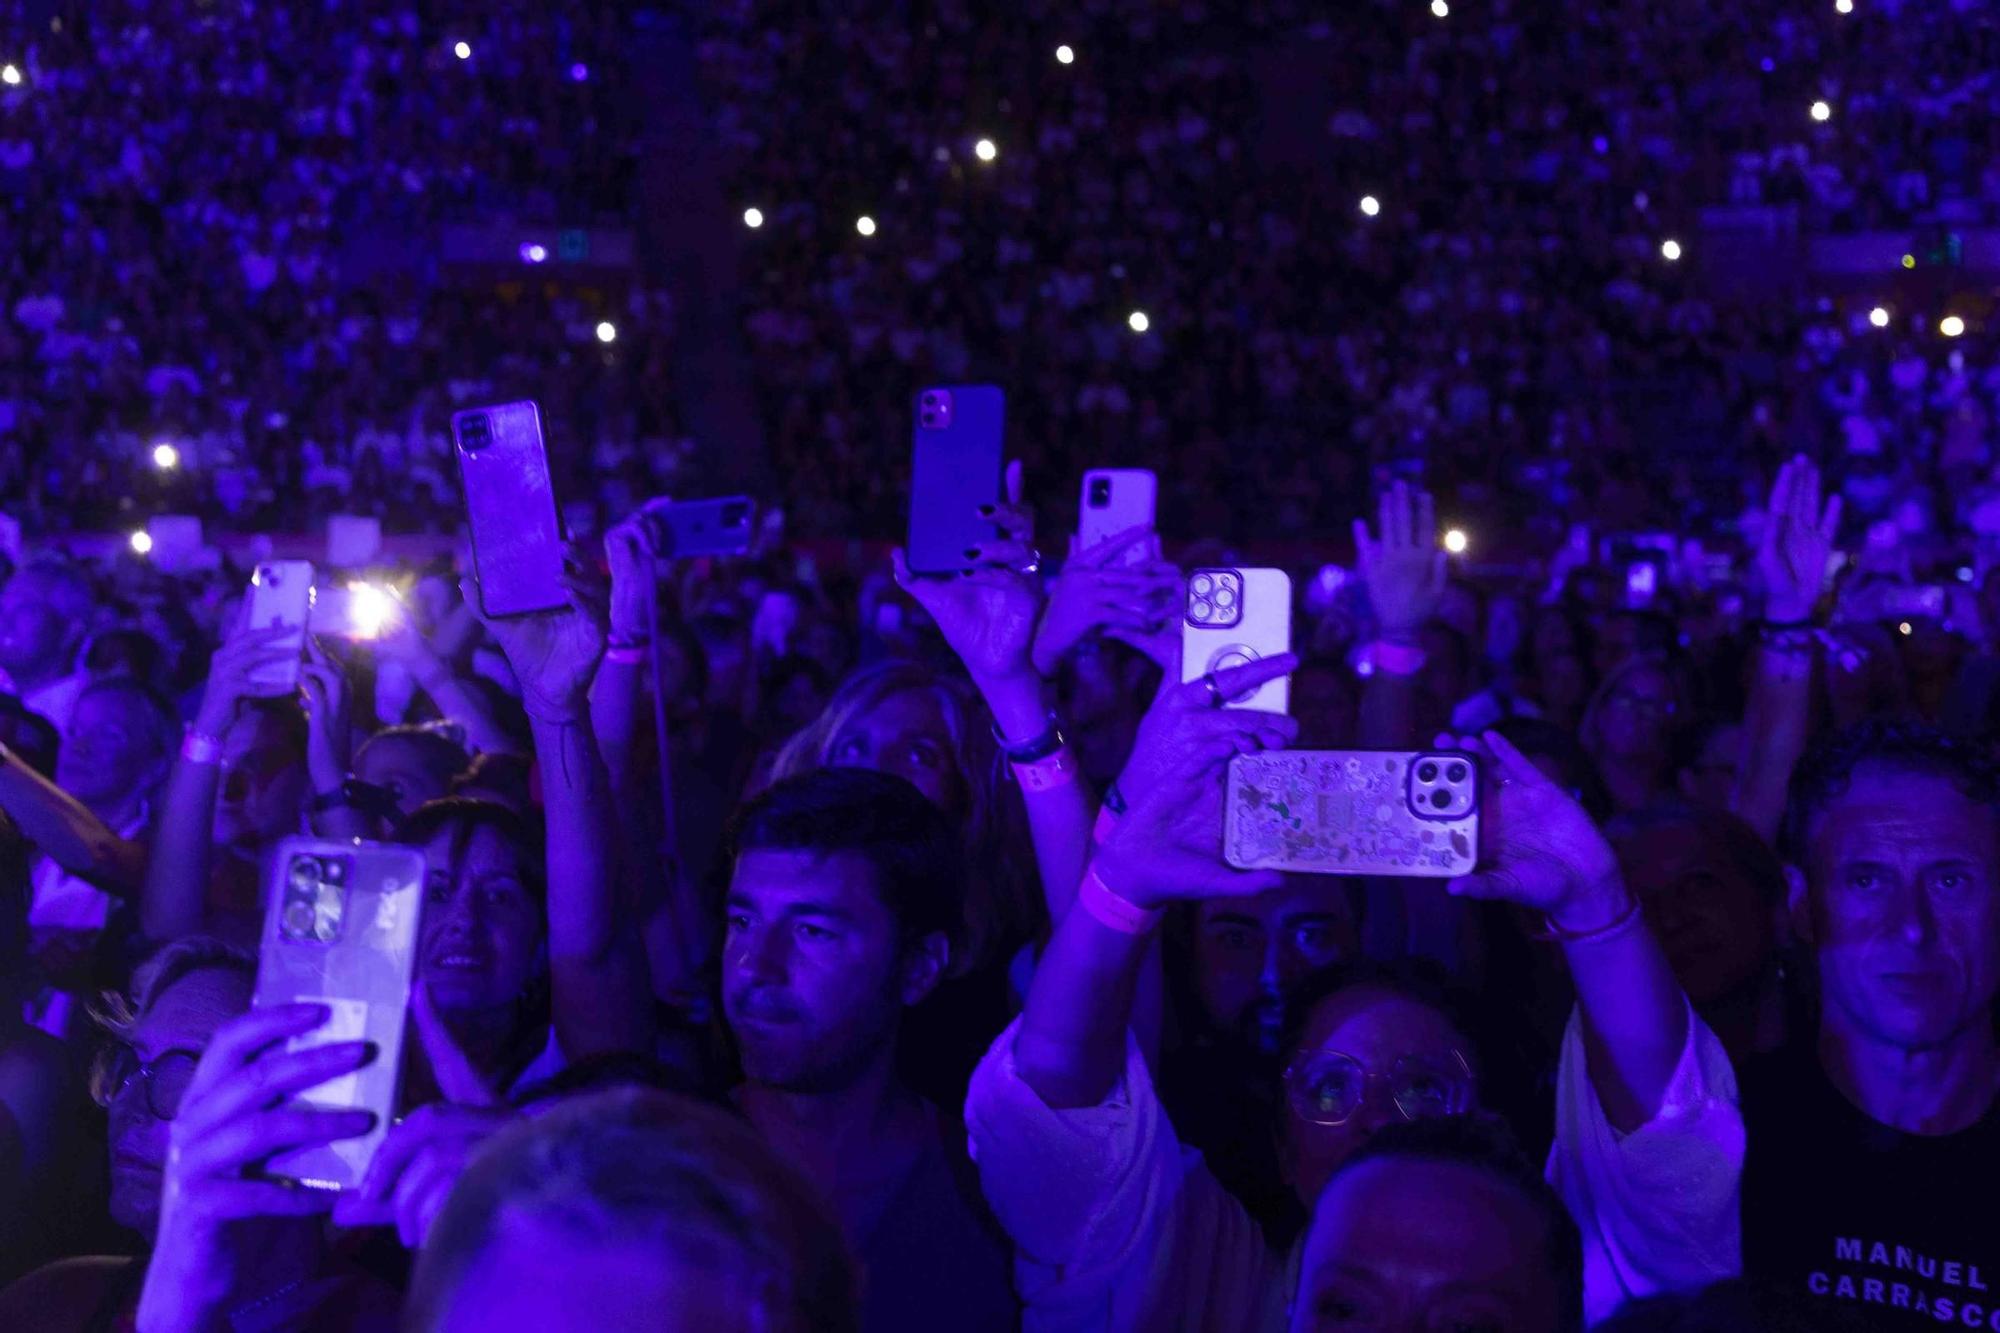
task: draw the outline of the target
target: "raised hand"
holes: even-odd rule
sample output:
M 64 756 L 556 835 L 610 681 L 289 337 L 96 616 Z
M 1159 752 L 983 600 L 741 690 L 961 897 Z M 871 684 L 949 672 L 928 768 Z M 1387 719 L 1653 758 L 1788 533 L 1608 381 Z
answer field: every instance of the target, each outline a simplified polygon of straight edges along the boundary
M 1438 542 L 1433 496 L 1399 481 L 1379 498 L 1378 533 L 1371 536 L 1365 520 L 1357 519 L 1352 526 L 1359 567 L 1383 637 L 1394 639 L 1412 636 L 1434 615 L 1446 585 L 1446 557 Z
M 308 768 L 316 791 L 329 792 L 344 782 L 350 767 L 352 736 L 349 686 L 344 672 L 309 635 L 307 642 L 307 661 L 301 671 L 301 688 L 308 724 Z
M 1774 482 L 1756 563 L 1765 598 L 1765 617 L 1777 621 L 1803 621 L 1810 616 L 1820 596 L 1838 532 L 1843 500 L 1836 493 L 1821 504 L 1821 478 L 1817 467 L 1801 455 L 1783 464 Z
M 1614 853 L 1582 806 L 1499 734 L 1490 731 L 1479 737 L 1438 736 L 1438 748 L 1463 750 L 1479 756 L 1482 770 L 1481 863 L 1475 873 L 1449 881 L 1446 891 L 1458 897 L 1501 900 L 1541 912 L 1558 931 L 1583 934 L 1616 921 L 1632 904 L 1622 882 Z
M 523 706 L 531 718 L 546 723 L 569 724 L 588 713 L 587 693 L 606 643 L 603 627 L 582 609 L 580 591 L 572 584 L 572 607 L 504 618 L 479 618 L 506 656 L 521 689 Z
M 222 1308 L 256 1278 L 237 1224 L 265 1225 L 265 1219 L 319 1215 L 332 1208 L 333 1194 L 254 1176 L 275 1155 L 367 1134 L 375 1121 L 368 1111 L 317 1109 L 289 1104 L 289 1097 L 365 1067 L 377 1054 L 370 1042 L 348 1041 L 287 1052 L 286 1042 L 324 1025 L 329 1013 L 323 1004 L 294 1004 L 252 1011 L 223 1026 L 202 1054 L 172 1125 L 157 1240 L 140 1301 L 138 1323 L 140 1329 L 209 1328 Z
M 629 643 L 645 640 L 651 633 L 651 602 L 657 592 L 657 566 L 650 533 L 640 516 L 636 515 L 612 527 L 605 537 L 604 546 L 610 577 L 609 627 L 613 641 Z
M 909 569 L 905 554 L 898 550 L 893 557 L 896 581 L 924 608 L 980 688 L 1035 675 L 1032 648 L 1043 601 L 1033 541 L 1033 514 L 1024 504 L 1021 464 L 1009 463 L 1005 474 L 1006 502 L 986 517 L 1001 530 L 998 540 L 974 549 L 978 567 L 960 576 L 918 576 Z
M 1111 891 L 1141 907 L 1155 907 L 1175 899 L 1252 894 L 1274 888 L 1282 881 L 1275 871 L 1240 871 L 1224 864 L 1220 851 L 1227 761 L 1236 754 L 1283 748 L 1296 738 L 1297 722 L 1285 715 L 1215 707 L 1215 699 L 1238 696 L 1298 668 L 1295 657 L 1283 655 L 1218 672 L 1214 691 L 1202 680 L 1163 687 L 1142 723 L 1131 757 L 1117 782 L 1128 806 L 1096 854 L 1095 866 Z
M 257 673 L 292 660 L 297 655 L 292 640 L 299 632 L 296 627 L 249 628 L 249 605 L 247 600 L 234 628 L 213 655 L 201 703 L 196 714 L 195 729 L 205 735 L 220 736 L 229 728 L 241 700 L 274 696 L 286 692 L 255 680 Z
M 1065 655 L 1092 634 L 1101 633 L 1140 648 L 1157 661 L 1162 647 L 1154 642 L 1177 625 L 1176 614 L 1184 591 L 1179 568 L 1158 558 L 1158 536 L 1149 528 L 1134 528 L 1072 554 L 1052 586 L 1033 644 L 1033 664 L 1044 678 L 1052 676 Z M 1128 551 L 1142 547 L 1149 559 L 1138 565 L 1123 564 Z

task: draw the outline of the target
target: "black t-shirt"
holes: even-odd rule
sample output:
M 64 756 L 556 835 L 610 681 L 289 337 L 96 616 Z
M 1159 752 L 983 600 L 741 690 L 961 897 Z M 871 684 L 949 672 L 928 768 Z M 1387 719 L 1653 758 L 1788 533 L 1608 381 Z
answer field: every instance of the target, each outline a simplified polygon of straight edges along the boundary
M 1741 1197 L 1745 1275 L 1866 1316 L 1869 1326 L 1889 1330 L 1951 1327 L 2000 1331 L 2000 1101 L 1979 1123 L 1954 1135 L 1928 1136 L 1905 1133 L 1869 1118 L 1834 1087 L 1809 1046 L 1747 1062 L 1739 1081 L 1748 1142 Z

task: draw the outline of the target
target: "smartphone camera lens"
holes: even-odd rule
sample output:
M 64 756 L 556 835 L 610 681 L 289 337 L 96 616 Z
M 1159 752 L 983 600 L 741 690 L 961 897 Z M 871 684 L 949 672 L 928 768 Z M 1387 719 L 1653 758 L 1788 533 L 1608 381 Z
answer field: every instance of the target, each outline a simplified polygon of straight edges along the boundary
M 491 429 L 489 417 L 482 413 L 465 417 L 460 423 L 459 436 L 461 448 L 468 453 L 478 452 L 491 444 Z
M 1456 784 L 1464 782 L 1468 775 L 1467 766 L 1461 762 L 1454 762 L 1446 770 L 1447 781 Z
M 289 872 L 289 882 L 294 889 L 304 891 L 313 889 L 321 880 L 319 865 L 312 858 L 300 857 L 293 862 Z
M 1207 602 L 1197 601 L 1190 607 L 1188 615 L 1190 620 L 1196 623 L 1205 623 L 1213 618 L 1213 609 Z
M 1205 597 L 1212 592 L 1215 586 L 1213 578 L 1206 573 L 1196 575 L 1191 582 L 1190 591 L 1195 595 Z
M 1091 507 L 1101 509 L 1107 507 L 1110 501 L 1111 484 L 1108 478 L 1093 478 L 1088 493 L 1088 502 Z
M 1228 608 L 1235 603 L 1235 593 L 1233 589 L 1227 586 L 1222 586 L 1217 588 L 1214 594 L 1214 603 L 1221 608 Z
M 1438 769 L 1436 763 L 1426 762 L 1420 765 L 1417 771 L 1419 781 L 1426 784 L 1434 783 L 1437 779 Z
M 1448 808 L 1452 803 L 1453 795 L 1449 790 L 1439 789 L 1433 793 L 1431 799 L 1434 806 L 1440 809 Z

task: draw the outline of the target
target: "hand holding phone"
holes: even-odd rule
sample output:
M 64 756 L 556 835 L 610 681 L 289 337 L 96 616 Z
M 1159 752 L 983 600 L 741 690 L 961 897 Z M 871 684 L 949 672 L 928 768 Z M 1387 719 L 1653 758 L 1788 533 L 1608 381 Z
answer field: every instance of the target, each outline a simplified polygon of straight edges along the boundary
M 1291 632 L 1291 581 L 1283 571 L 1269 568 L 1211 568 L 1194 570 L 1189 576 L 1183 615 L 1181 681 L 1196 683 L 1243 665 L 1289 653 Z M 1246 696 L 1217 693 L 1217 706 L 1284 713 L 1288 706 L 1288 675 L 1265 680 Z

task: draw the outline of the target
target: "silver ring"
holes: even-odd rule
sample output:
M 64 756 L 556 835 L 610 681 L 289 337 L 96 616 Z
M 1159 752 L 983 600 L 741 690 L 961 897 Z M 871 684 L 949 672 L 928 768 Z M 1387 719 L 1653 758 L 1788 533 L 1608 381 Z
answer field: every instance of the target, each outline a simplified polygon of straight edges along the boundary
M 1207 707 L 1214 709 L 1219 709 L 1223 706 L 1224 698 L 1218 682 L 1214 673 L 1210 672 L 1200 678 L 1207 693 Z

